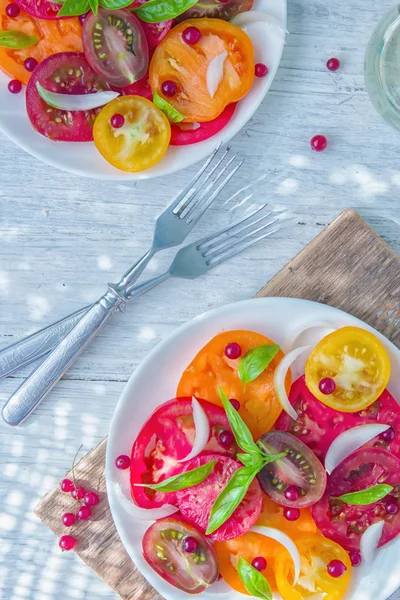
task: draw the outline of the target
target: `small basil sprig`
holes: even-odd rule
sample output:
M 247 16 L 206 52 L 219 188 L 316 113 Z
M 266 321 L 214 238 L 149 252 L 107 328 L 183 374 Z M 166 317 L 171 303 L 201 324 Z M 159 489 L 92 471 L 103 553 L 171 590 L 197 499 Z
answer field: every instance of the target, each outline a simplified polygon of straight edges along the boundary
M 251 454 L 254 453 L 258 455 L 261 451 L 256 444 L 250 431 L 238 412 L 231 403 L 221 387 L 218 388 L 219 395 L 237 443 L 240 448 L 246 452 Z
M 266 578 L 257 570 L 244 559 L 240 556 L 238 563 L 238 574 L 246 589 L 251 596 L 264 600 L 272 600 L 272 590 Z
M 169 103 L 164 99 L 154 90 L 153 97 L 153 101 L 156 106 L 166 115 L 170 122 L 178 123 L 184 120 L 186 117 L 177 110 Z
M 213 470 L 218 461 L 214 460 L 197 468 L 171 477 L 157 484 L 133 484 L 137 487 L 143 487 L 165 493 L 177 491 L 189 488 L 198 485 L 207 479 Z
M 39 40 L 37 37 L 31 36 L 19 31 L 9 30 L 5 31 L 0 31 L 0 47 L 4 47 L 12 49 L 21 49 L 30 47 L 36 44 Z
M 375 503 L 382 499 L 386 496 L 393 491 L 393 486 L 386 484 L 378 484 L 366 489 L 355 492 L 344 494 L 338 497 L 335 497 L 336 500 L 340 500 L 345 503 L 351 505 L 367 505 Z
M 108 10 L 113 10 L 125 8 L 132 4 L 132 0 L 65 0 L 62 7 L 56 16 L 78 16 L 84 14 L 90 10 L 96 15 L 100 6 Z
M 279 346 L 275 344 L 263 344 L 255 347 L 245 354 L 240 361 L 238 369 L 238 375 L 240 379 L 245 385 L 254 380 L 260 375 L 262 374 L 276 355 L 279 350 Z
M 196 4 L 199 0 L 149 0 L 140 7 L 132 9 L 139 18 L 144 21 L 150 23 L 155 23 L 162 22 L 167 20 L 174 19 Z

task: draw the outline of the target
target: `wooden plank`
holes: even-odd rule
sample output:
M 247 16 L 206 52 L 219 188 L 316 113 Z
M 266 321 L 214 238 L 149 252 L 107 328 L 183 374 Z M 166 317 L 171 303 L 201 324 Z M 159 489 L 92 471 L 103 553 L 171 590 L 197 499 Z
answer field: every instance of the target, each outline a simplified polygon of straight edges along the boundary
M 378 329 L 399 346 L 400 342 L 400 259 L 354 210 L 346 210 L 328 227 L 291 261 L 259 292 L 258 296 L 287 296 L 304 298 L 326 303 L 351 313 Z M 102 500 L 94 512 L 94 519 L 80 523 L 80 543 L 76 550 L 77 554 L 125 600 L 161 600 L 161 596 L 152 589 L 135 568 L 123 547 L 114 525 L 107 501 L 104 472 L 106 441 L 105 439 L 79 462 L 75 469 L 76 479 L 99 491 Z M 57 536 L 66 532 L 61 523 L 62 514 L 70 510 L 72 499 L 68 494 L 61 494 L 58 485 L 44 497 L 36 509 L 36 514 Z

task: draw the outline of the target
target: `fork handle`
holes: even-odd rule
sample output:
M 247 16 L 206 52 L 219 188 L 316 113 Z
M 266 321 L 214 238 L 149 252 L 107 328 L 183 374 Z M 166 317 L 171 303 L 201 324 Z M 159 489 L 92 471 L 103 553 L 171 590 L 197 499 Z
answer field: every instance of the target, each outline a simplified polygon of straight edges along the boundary
M 106 323 L 117 308 L 124 304 L 128 301 L 116 291 L 113 286 L 109 286 L 107 291 L 88 311 L 60 343 L 39 366 L 20 386 L 3 407 L 2 414 L 4 421 L 8 424 L 14 426 L 18 425 L 30 415 L 63 375 L 72 365 L 81 353 Z

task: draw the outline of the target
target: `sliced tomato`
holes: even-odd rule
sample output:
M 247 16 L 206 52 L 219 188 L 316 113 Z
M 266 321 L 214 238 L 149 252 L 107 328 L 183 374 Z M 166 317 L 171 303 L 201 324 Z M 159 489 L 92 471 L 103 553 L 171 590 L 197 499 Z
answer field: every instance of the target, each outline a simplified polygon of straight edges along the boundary
M 52 107 L 42 100 L 36 88 L 37 81 L 47 90 L 60 93 L 81 94 L 93 93 L 109 89 L 109 85 L 93 71 L 82 53 L 60 53 L 49 57 L 36 68 L 29 82 L 26 93 L 27 111 L 30 120 L 33 126 L 38 132 L 54 141 L 91 141 L 93 137 L 93 123 L 100 109 L 85 111 L 64 111 Z
M 382 546 L 398 535 L 400 531 L 400 510 L 395 514 L 390 514 L 385 510 L 388 503 L 397 504 L 400 509 L 400 460 L 385 450 L 369 448 L 357 450 L 343 461 L 329 476 L 325 493 L 323 497 L 313 508 L 313 516 L 320 531 L 327 537 L 335 541 L 348 550 L 359 549 L 361 536 L 370 525 L 384 519 L 385 524 L 379 546 Z M 361 506 L 349 505 L 338 499 L 340 495 L 363 490 L 381 483 L 391 484 L 394 488 L 390 495 L 373 504 Z
M 287 520 L 284 515 L 284 507 L 281 505 L 276 503 L 268 496 L 263 494 L 261 513 L 256 525 L 261 525 L 278 529 L 282 531 L 294 539 L 300 537 L 306 533 L 317 533 L 317 528 L 315 522 L 312 516 L 310 508 L 299 508 L 300 515 L 299 518 L 294 521 Z
M 148 100 L 141 96 L 126 95 L 117 98 L 103 107 L 96 120 L 93 131 L 96 148 L 109 163 L 119 169 L 130 172 L 137 172 L 150 168 L 161 160 L 168 148 L 171 132 L 170 124 L 164 113 Z M 124 118 L 124 125 L 119 128 L 114 128 L 110 122 L 114 114 L 121 114 Z
M 245 595 L 249 594 L 238 574 L 237 567 L 240 556 L 251 564 L 254 558 L 261 557 L 266 558 L 267 565 L 266 569 L 261 573 L 267 579 L 273 591 L 277 590 L 275 577 L 276 567 L 276 557 L 282 547 L 279 543 L 262 535 L 251 532 L 247 532 L 240 536 L 226 541 L 214 543 L 214 548 L 218 561 L 220 573 L 224 580 L 235 590 Z
M 302 600 L 320 598 L 324 600 L 341 600 L 349 586 L 351 574 L 351 563 L 348 555 L 340 545 L 319 535 L 306 535 L 296 540 L 296 545 L 300 555 L 301 566 L 300 575 L 297 584 L 293 585 L 294 574 L 293 561 L 287 552 L 280 550 L 276 558 L 276 578 L 277 586 L 283 600 Z M 337 560 L 343 563 L 346 569 L 340 577 L 332 577 L 328 572 L 328 565 L 332 560 Z
M 49 20 L 63 18 L 56 16 L 63 5 L 54 3 L 49 0 L 15 0 L 16 4 L 30 15 L 37 18 Z
M 324 404 L 332 408 L 345 412 L 354 412 L 362 410 L 377 400 L 387 386 L 390 376 L 390 360 L 385 348 L 378 338 L 370 332 L 358 327 L 345 327 L 337 330 L 323 338 L 314 349 L 307 360 L 305 371 L 306 383 L 311 392 Z M 333 379 L 336 385 L 332 394 L 323 394 L 319 387 L 320 381 L 325 378 Z
M 174 399 L 169 401 L 157 408 L 144 425 L 141 430 L 133 445 L 131 459 L 131 487 L 133 500 L 140 506 L 146 508 L 158 507 L 167 502 L 175 502 L 175 494 L 165 494 L 134 486 L 135 483 L 157 483 L 169 477 L 176 472 L 182 471 L 185 463 L 177 462 L 187 456 L 192 449 L 195 436 L 195 430 L 192 412 L 192 398 L 182 398 L 178 400 Z M 231 431 L 226 415 L 223 409 L 203 400 L 198 400 L 206 413 L 210 424 L 210 438 L 202 454 L 213 453 L 219 453 L 235 456 L 238 449 L 235 444 L 228 450 L 219 444 L 219 437 L 222 431 Z
M 142 544 L 144 558 L 157 573 L 170 584 L 183 591 L 190 594 L 200 593 L 217 580 L 219 573 L 217 559 L 211 543 L 198 530 L 179 519 L 172 517 L 168 517 L 156 521 L 145 533 Z M 193 546 L 198 545 L 193 552 L 185 552 L 184 545 L 186 538 L 190 538 Z
M 176 492 L 176 500 L 181 514 L 185 521 L 196 526 L 200 531 L 205 532 L 207 528 L 211 509 L 221 490 L 225 488 L 235 472 L 244 465 L 228 457 L 220 455 L 200 455 L 195 458 L 186 462 L 184 470 L 192 470 L 212 460 L 217 460 L 218 462 L 210 476 L 202 483 L 194 487 Z M 250 529 L 256 522 L 261 512 L 262 498 L 261 488 L 255 479 L 250 486 L 243 500 L 228 520 L 209 536 L 212 540 L 224 541 L 241 535 Z
M 51 55 L 62 52 L 82 52 L 81 26 L 77 17 L 75 17 L 52 21 L 32 16 L 22 9 L 16 18 L 9 18 L 5 11 L 10 0 L 0 0 L 0 30 L 5 31 L 18 31 L 36 37 L 39 41 L 33 46 L 18 50 L 13 50 L 0 46 L 0 68 L 10 77 L 27 84 L 31 76 L 24 66 L 25 59 L 29 57 L 35 58 L 39 64 Z M 42 6 L 42 2 L 37 1 L 36 6 Z M 52 3 L 44 1 L 43 6 Z
M 91 13 L 86 17 L 83 27 L 83 43 L 85 55 L 89 63 L 96 72 L 112 85 L 121 88 L 129 85 L 139 80 L 146 74 L 149 63 L 149 53 L 147 40 L 141 23 L 131 12 L 124 10 L 107 10 L 99 8 L 97 14 Z
M 278 431 L 272 431 L 262 436 L 258 443 L 267 454 L 276 454 L 286 452 L 286 456 L 268 464 L 260 471 L 257 477 L 264 491 L 268 495 L 276 502 L 285 506 L 299 508 L 313 505 L 321 498 L 324 493 L 326 485 L 326 470 L 312 451 L 304 444 L 290 434 Z M 293 487 L 297 489 L 298 499 L 286 499 L 286 490 Z
M 170 145 L 178 146 L 199 143 L 215 135 L 224 128 L 231 119 L 235 111 L 237 104 L 235 103 L 227 106 L 219 116 L 211 121 L 200 123 L 182 123 L 172 124 L 171 129 L 171 138 Z
M 213 120 L 221 114 L 227 105 L 236 102 L 245 96 L 250 89 L 254 78 L 254 51 L 250 38 L 240 29 L 234 25 L 218 19 L 197 19 L 183 22 L 172 29 L 155 50 L 150 65 L 150 87 L 155 91 L 185 117 L 185 122 L 204 122 Z M 208 69 L 212 59 L 223 56 L 222 79 L 216 83 L 217 88 L 211 96 L 207 82 Z M 186 44 L 181 34 L 190 26 L 196 27 L 203 34 L 197 44 L 192 45 Z M 166 98 L 163 93 L 162 83 L 172 80 L 176 83 L 178 90 L 175 96 Z
M 303 376 L 294 383 L 291 389 L 289 399 L 299 416 L 295 422 L 287 413 L 282 412 L 275 425 L 275 429 L 288 432 L 295 436 L 308 446 L 317 456 L 320 460 L 324 459 L 330 445 L 337 436 L 347 430 L 360 425 L 378 423 L 391 425 L 392 431 L 392 439 L 388 436 L 380 436 L 370 441 L 365 447 L 375 447 L 385 449 L 391 452 L 400 459 L 400 406 L 390 393 L 386 389 L 375 402 L 365 409 L 355 413 L 347 413 L 338 411 L 323 404 L 311 393 L 307 387 Z
M 216 404 L 222 405 L 218 390 L 219 386 L 229 398 L 234 398 L 240 402 L 239 413 L 257 439 L 272 427 L 281 411 L 281 406 L 277 398 L 273 381 L 275 369 L 284 355 L 280 350 L 266 370 L 257 378 L 244 386 L 238 375 L 239 359 L 231 360 L 225 356 L 225 347 L 230 343 L 235 342 L 241 346 L 242 356 L 254 347 L 264 344 L 274 343 L 266 337 L 255 332 L 238 330 L 225 332 L 216 336 L 203 347 L 184 372 L 178 386 L 177 396 L 194 396 L 206 399 Z M 290 389 L 290 373 L 287 379 L 287 389 Z
M 222 2 L 219 0 L 199 0 L 194 6 L 183 13 L 177 20 L 179 22 L 189 19 L 200 18 L 215 18 L 229 21 L 237 14 L 251 10 L 253 4 L 253 0 L 229 0 Z

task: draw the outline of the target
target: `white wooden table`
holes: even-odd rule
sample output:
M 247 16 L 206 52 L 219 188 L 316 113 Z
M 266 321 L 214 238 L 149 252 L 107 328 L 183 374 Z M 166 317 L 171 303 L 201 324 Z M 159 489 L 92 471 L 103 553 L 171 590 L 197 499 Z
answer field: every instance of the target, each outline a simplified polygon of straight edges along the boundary
M 106 434 L 114 407 L 129 375 L 153 346 L 184 322 L 209 308 L 250 297 L 345 207 L 354 207 L 396 251 L 400 251 L 400 135 L 383 122 L 372 108 L 363 85 L 363 51 L 378 19 L 394 4 L 392 0 L 369 1 L 359 0 L 289 0 L 288 39 L 280 70 L 265 103 L 235 140 L 235 145 L 248 162 L 241 175 L 241 185 L 265 173 L 256 190 L 258 201 L 267 200 L 273 209 L 288 208 L 289 218 L 276 236 L 195 282 L 172 282 L 152 291 L 112 322 L 24 426 L 13 430 L 0 424 L 0 594 L 1 600 L 82 600 L 116 599 L 116 595 L 72 554 L 60 554 L 55 537 L 31 515 L 38 500 L 70 467 L 73 455 L 81 443 L 87 451 Z M 76 178 L 48 168 L 1 136 L 0 143 L 0 344 L 6 345 L 98 297 L 108 279 L 112 281 L 134 261 L 150 241 L 153 218 L 167 202 L 189 179 L 189 172 L 150 182 L 117 185 Z M 231 218 L 223 204 L 228 192 L 198 228 L 200 235 Z M 5 400 L 27 374 L 27 369 L 0 383 L 0 400 Z M 315 133 L 324 133 L 329 139 L 329 149 L 320 155 L 310 151 L 309 140 Z M 331 75 L 325 68 L 325 61 L 335 55 L 343 62 L 340 71 Z M 168 253 L 153 262 L 154 271 L 160 271 L 170 258 Z

